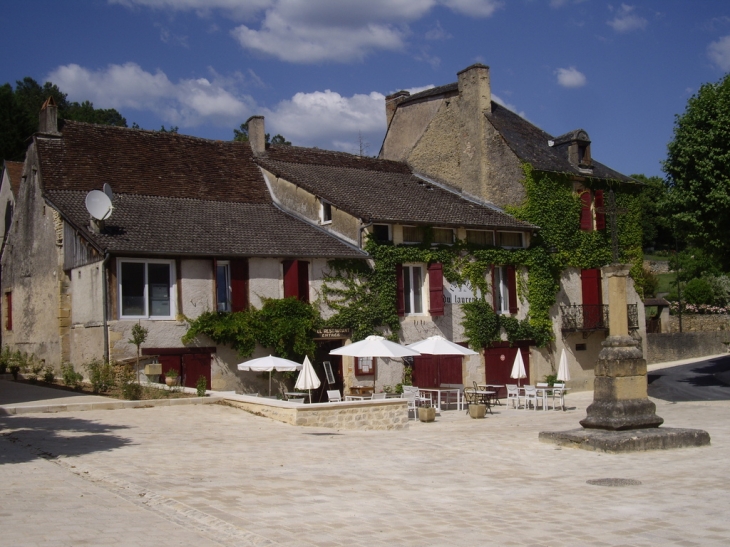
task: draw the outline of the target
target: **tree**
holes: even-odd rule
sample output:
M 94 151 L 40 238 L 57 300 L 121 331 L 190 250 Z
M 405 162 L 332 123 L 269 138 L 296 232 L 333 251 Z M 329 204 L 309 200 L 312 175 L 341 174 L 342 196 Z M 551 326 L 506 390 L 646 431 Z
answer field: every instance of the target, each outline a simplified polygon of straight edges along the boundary
M 244 142 L 249 142 L 248 129 L 248 124 L 247 122 L 240 125 L 239 129 L 233 129 L 234 135 L 233 141 Z M 266 144 L 283 145 L 290 145 L 293 144 L 280 134 L 276 134 L 273 138 L 270 138 L 270 133 L 265 133 L 265 140 Z
M 671 220 L 663 214 L 662 207 L 667 195 L 667 187 L 663 179 L 657 176 L 648 177 L 642 174 L 634 174 L 630 176 L 644 185 L 638 198 L 641 208 L 641 223 L 644 248 L 660 248 L 665 249 L 674 248 L 674 240 Z
M 702 85 L 698 93 L 689 99 L 685 112 L 676 117 L 673 140 L 668 144 L 668 156 L 663 166 L 667 174 L 668 192 L 663 210 L 677 228 L 685 241 L 721 261 L 726 270 L 730 264 L 730 213 L 730 73 L 719 81 Z
M 139 323 L 132 326 L 131 333 L 132 337 L 127 341 L 131 344 L 135 345 L 137 350 L 136 363 L 136 367 L 135 369 L 138 382 L 140 384 L 139 368 L 140 352 L 140 348 L 142 344 L 146 341 L 148 334 L 148 330 L 144 327 Z

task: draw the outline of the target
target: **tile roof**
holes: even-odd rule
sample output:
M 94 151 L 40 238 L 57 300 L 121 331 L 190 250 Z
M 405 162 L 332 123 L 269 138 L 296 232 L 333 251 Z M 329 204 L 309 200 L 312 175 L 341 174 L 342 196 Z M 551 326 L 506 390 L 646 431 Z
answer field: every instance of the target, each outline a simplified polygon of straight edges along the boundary
M 368 158 L 343 153 L 293 147 L 271 146 L 265 155 L 255 159 L 257 163 L 277 176 L 297 185 L 337 207 L 367 221 L 408 223 L 459 226 L 482 226 L 533 229 L 532 225 L 519 221 L 496 207 L 475 202 L 414 175 L 405 163 Z
M 10 161 L 6 160 L 4 163 L 5 165 L 5 169 L 8 175 L 10 182 L 13 194 L 17 199 L 18 192 L 22 179 L 23 165 L 25 165 L 21 162 Z
M 273 203 L 260 170 L 255 164 L 249 143 L 214 141 L 170 133 L 147 131 L 66 121 L 59 138 L 36 137 L 44 195 L 89 240 L 102 250 L 144 254 L 182 254 L 232 256 L 311 257 L 365 257 L 365 253 L 278 209 Z M 85 195 L 92 189 L 100 190 L 104 183 L 109 183 L 114 191 L 114 210 L 103 234 L 89 232 L 89 214 L 85 207 Z
M 89 215 L 85 207 L 86 191 L 48 190 L 46 194 L 48 200 L 88 239 L 102 249 L 114 253 L 126 253 L 165 255 L 185 254 L 219 256 L 302 257 L 340 258 L 364 258 L 366 254 L 333 237 L 322 230 L 296 219 L 269 203 L 221 202 L 173 197 L 147 196 L 128 194 L 115 194 L 113 215 L 105 221 L 105 229 L 100 235 L 89 231 Z

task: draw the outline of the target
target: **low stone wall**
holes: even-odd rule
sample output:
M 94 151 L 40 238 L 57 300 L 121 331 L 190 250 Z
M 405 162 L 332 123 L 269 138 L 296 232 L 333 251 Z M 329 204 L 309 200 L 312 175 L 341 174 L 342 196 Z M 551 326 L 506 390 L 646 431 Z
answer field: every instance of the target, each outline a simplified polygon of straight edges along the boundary
M 669 266 L 669 262 L 665 260 L 659 261 L 654 261 L 644 260 L 643 265 L 644 269 L 649 271 L 655 274 L 666 273 L 670 272 Z
M 724 331 L 730 331 L 730 316 L 719 314 L 683 314 L 682 319 L 682 332 L 701 332 Z M 667 327 L 669 333 L 679 333 L 679 317 L 676 315 L 670 315 Z
M 730 341 L 730 332 L 720 331 L 712 332 L 694 332 L 647 334 L 647 360 L 649 364 L 727 353 L 728 348 L 724 343 Z
M 408 419 L 407 401 L 400 399 L 391 399 L 372 401 L 356 401 L 352 402 L 305 404 L 241 395 L 225 396 L 223 403 L 244 410 L 256 415 L 266 417 L 292 425 L 303 426 L 324 427 L 338 429 L 386 430 L 408 429 Z

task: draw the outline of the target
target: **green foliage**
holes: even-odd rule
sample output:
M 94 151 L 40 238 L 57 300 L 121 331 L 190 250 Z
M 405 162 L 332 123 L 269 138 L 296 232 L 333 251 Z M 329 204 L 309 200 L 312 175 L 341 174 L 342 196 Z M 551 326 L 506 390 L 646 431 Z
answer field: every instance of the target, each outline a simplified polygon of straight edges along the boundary
M 637 197 L 641 208 L 640 223 L 641 221 L 643 248 L 667 249 L 674 248 L 675 244 L 672 222 L 670 218 L 665 216 L 663 207 L 667 197 L 668 189 L 663 179 L 657 176 L 647 177 L 642 174 L 634 174 L 630 176 L 644 185 Z
M 5 374 L 12 362 L 12 352 L 7 344 L 5 345 L 0 352 L 0 374 Z
M 130 367 L 124 367 L 119 376 L 119 385 L 123 398 L 127 400 L 138 400 L 142 397 L 143 389 L 141 385 L 136 382 L 136 372 Z
M 179 374 L 177 370 L 175 369 L 169 369 L 165 374 L 166 377 L 173 378 L 177 378 Z
M 730 139 L 727 131 L 730 126 L 730 73 L 717 82 L 704 84 L 695 95 L 689 99 L 684 113 L 676 117 L 673 138 L 668 147 L 668 156 L 663 166 L 668 178 L 669 190 L 665 210 L 689 244 L 704 249 L 708 255 L 715 256 L 722 261 L 724 269 L 730 268 L 730 240 L 727 236 L 730 231 Z
M 93 393 L 104 393 L 110 391 L 115 385 L 115 376 L 113 366 L 107 361 L 103 361 L 99 359 L 95 359 L 84 365 L 88 373 Z
M 477 299 L 472 302 L 466 303 L 462 305 L 465 316 L 463 323 L 465 335 L 469 341 L 469 346 L 476 351 L 480 351 L 483 347 L 488 347 L 491 343 L 500 339 L 500 323 L 498 315 L 489 304 L 482 299 Z
M 47 364 L 44 368 L 43 373 L 43 380 L 47 383 L 53 383 L 55 379 L 55 372 L 52 366 L 48 365 Z
M 701 248 L 696 247 L 692 247 L 684 250 L 671 256 L 669 262 L 670 269 L 674 270 L 679 277 L 680 281 L 686 282 L 692 279 L 705 276 L 717 276 L 722 274 L 722 266 L 720 262 L 716 257 Z
M 313 357 L 316 345 L 312 339 L 312 332 L 322 323 L 319 313 L 314 306 L 294 298 L 285 299 L 264 299 L 262 308 L 258 310 L 252 307 L 245 311 L 232 313 L 206 311 L 194 320 L 187 319 L 189 327 L 182 339 L 183 343 L 188 344 L 201 334 L 208 336 L 218 344 L 231 345 L 243 358 L 252 355 L 257 343 L 272 350 L 278 355 L 284 358 L 302 358 L 306 355 Z
M 207 388 L 207 381 L 205 376 L 201 375 L 198 379 L 196 383 L 196 389 L 198 397 L 205 397 Z
M 83 375 L 75 370 L 73 365 L 69 363 L 64 363 L 61 367 L 62 378 L 65 385 L 72 388 L 77 389 L 80 387 L 83 380 Z
M 713 304 L 715 299 L 711 284 L 705 278 L 695 278 L 687 283 L 683 290 L 683 300 L 688 303 L 697 305 L 706 304 Z
M 136 346 L 138 350 L 141 345 L 146 341 L 149 331 L 139 323 L 132 326 L 131 333 L 131 337 L 127 342 Z
M 249 142 L 248 125 L 248 121 L 240 125 L 239 129 L 233 129 L 234 136 L 233 141 L 245 142 Z M 276 134 L 272 139 L 269 133 L 265 133 L 265 143 L 268 144 L 270 143 L 276 145 L 290 145 L 293 144 L 280 134 Z
M 557 374 L 550 374 L 544 376 L 544 380 L 548 385 L 552 387 L 557 381 Z
M 644 290 L 644 298 L 654 297 L 658 291 L 660 280 L 659 276 L 655 274 L 648 269 L 642 269 L 642 277 L 641 284 Z

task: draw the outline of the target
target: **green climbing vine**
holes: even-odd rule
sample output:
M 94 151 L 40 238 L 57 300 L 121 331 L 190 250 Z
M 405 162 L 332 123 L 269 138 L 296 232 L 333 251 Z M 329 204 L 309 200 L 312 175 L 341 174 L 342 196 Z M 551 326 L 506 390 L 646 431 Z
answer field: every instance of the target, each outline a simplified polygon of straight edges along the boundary
M 540 347 L 547 345 L 553 338 L 550 308 L 555 303 L 561 273 L 567 266 L 581 269 L 598 268 L 611 262 L 611 229 L 596 231 L 580 231 L 581 203 L 573 188 L 571 179 L 566 175 L 533 171 L 529 165 L 524 165 L 524 182 L 527 198 L 522 206 L 507 209 L 515 217 L 541 227 L 527 249 L 508 249 L 472 246 L 461 240 L 452 245 L 432 245 L 429 228 L 421 245 L 396 245 L 369 240 L 365 247 L 373 262 L 336 260 L 330 261 L 323 288 L 324 302 L 336 313 L 325 322 L 330 326 L 353 329 L 353 339 L 358 340 L 387 328 L 391 339 L 397 339 L 400 324 L 396 309 L 396 265 L 404 263 L 442 263 L 444 277 L 453 284 L 461 285 L 468 281 L 482 297 L 463 305 L 465 334 L 475 349 L 501 339 L 501 332 L 505 333 L 508 341 L 533 340 Z M 640 206 L 631 187 L 622 186 L 617 198 L 617 206 L 626 212 L 618 217 L 618 235 L 623 260 L 633 264 L 631 272 L 641 293 L 642 265 Z M 495 313 L 487 298 L 490 293 L 487 275 L 493 264 L 514 265 L 519 272 L 527 271 L 526 279 L 518 275 L 518 297 L 529 304 L 528 316 L 523 320 Z M 608 183 L 589 181 L 584 184 L 591 189 L 609 189 Z

